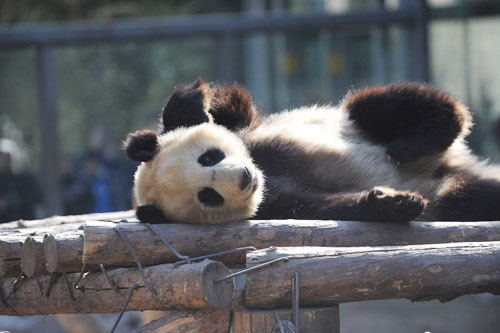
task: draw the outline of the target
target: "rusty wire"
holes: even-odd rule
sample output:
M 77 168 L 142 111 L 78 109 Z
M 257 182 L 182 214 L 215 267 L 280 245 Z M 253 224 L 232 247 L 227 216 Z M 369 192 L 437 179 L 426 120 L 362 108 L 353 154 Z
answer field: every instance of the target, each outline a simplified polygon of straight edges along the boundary
M 158 235 L 161 239 L 170 249 L 174 254 L 174 255 L 180 259 L 184 260 L 189 264 L 191 264 L 191 260 L 192 260 L 189 256 L 185 256 L 180 254 L 167 240 L 160 232 L 158 229 L 151 224 L 150 223 L 146 223 L 146 226 L 153 232 Z
M 78 278 L 76 282 L 75 283 L 74 287 L 75 289 L 79 289 L 79 284 L 82 279 L 85 272 L 85 269 L 87 264 L 85 262 L 82 267 Z
M 277 323 L 279 325 L 280 333 L 285 333 L 284 329 L 283 324 L 279 316 L 278 311 L 275 310 L 274 312 Z
M 279 262 L 288 262 L 290 259 L 287 257 L 284 257 L 276 259 L 263 263 L 250 268 L 244 269 L 234 273 L 221 277 L 217 278 L 212 281 L 215 283 L 220 282 L 226 280 L 226 281 L 236 276 L 242 275 L 255 270 L 261 269 L 261 268 L 269 266 Z
M 215 253 L 207 255 L 196 257 L 191 259 L 192 262 L 206 259 L 219 256 L 230 254 L 242 251 L 254 251 L 258 250 L 254 247 L 249 246 L 249 247 L 236 248 L 236 249 L 225 251 Z M 188 261 L 184 260 L 183 260 L 178 262 L 174 263 L 174 268 L 186 263 Z
M 296 329 L 297 333 L 299 332 L 299 275 L 296 271 L 292 277 L 292 297 L 293 319 L 293 323 Z
M 122 308 L 117 319 L 114 324 L 110 332 L 111 333 L 113 333 L 117 327 L 127 307 L 130 302 L 131 298 L 133 294 L 140 286 L 136 284 L 131 288 L 131 289 L 123 307 Z
M 47 289 L 45 293 L 45 297 L 48 298 L 50 295 L 51 288 L 54 281 L 54 279 L 55 273 L 51 273 L 49 279 Z
M 110 277 L 105 269 L 104 265 L 102 264 L 100 264 L 98 265 L 102 272 L 105 276 L 109 283 L 113 291 L 117 292 L 118 294 L 119 290 Z
M 72 288 L 71 287 L 65 271 L 62 271 L 61 273 L 64 279 L 71 301 L 75 301 L 75 298 L 72 292 Z
M 142 265 L 135 251 L 126 237 L 122 232 L 118 226 L 117 225 L 114 229 L 118 234 L 127 246 L 132 254 L 136 262 L 143 281 L 145 285 L 151 293 L 155 294 L 156 296 L 157 292 L 151 285 L 150 285 L 146 278 L 143 270 Z

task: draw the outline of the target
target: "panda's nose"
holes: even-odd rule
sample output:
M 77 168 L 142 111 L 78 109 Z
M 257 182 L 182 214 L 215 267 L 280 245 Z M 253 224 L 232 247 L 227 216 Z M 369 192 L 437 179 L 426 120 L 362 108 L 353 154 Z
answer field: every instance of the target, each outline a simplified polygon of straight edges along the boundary
M 250 183 L 251 179 L 251 175 L 249 170 L 245 167 L 242 173 L 242 177 L 240 185 L 240 190 L 244 190 Z

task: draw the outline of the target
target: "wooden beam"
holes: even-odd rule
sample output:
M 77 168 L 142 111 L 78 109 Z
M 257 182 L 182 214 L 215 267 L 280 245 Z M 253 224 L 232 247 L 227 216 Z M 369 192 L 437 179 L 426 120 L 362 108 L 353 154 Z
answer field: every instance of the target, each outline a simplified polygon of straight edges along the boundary
M 165 332 L 218 333 L 225 333 L 229 332 L 231 324 L 230 315 L 230 308 L 224 309 L 196 310 L 175 311 L 171 311 L 165 314 L 166 315 L 132 331 L 132 333 L 160 333 Z
M 79 272 L 82 268 L 82 262 L 81 260 L 83 252 L 83 230 L 56 234 L 54 235 L 50 234 L 46 234 L 43 239 L 44 255 L 46 268 L 49 273 L 58 272 Z
M 21 248 L 27 237 L 43 237 L 46 233 L 50 232 L 58 234 L 71 231 L 77 234 L 83 232 L 83 226 L 84 222 L 76 222 L 78 223 L 52 225 L 46 226 L 40 226 L 36 228 L 31 227 L 25 228 L 0 230 L 0 277 L 11 277 L 18 276 L 21 272 Z
M 138 288 L 133 293 L 127 310 L 132 311 L 177 309 L 198 309 L 225 308 L 230 306 L 234 287 L 233 283 L 226 282 L 214 283 L 214 279 L 231 273 L 222 263 L 206 260 L 202 262 L 175 267 L 171 264 L 146 267 L 144 271 L 147 280 L 157 294 L 153 294 L 145 285 L 137 268 L 121 268 L 108 271 L 108 275 L 118 289 L 118 293 L 112 289 L 104 274 L 100 273 L 91 273 L 83 277 L 79 284 L 79 289 L 73 289 L 79 277 L 78 273 L 67 275 L 68 285 L 64 277 L 57 275 L 56 281 L 51 284 L 50 295 L 45 297 L 51 279 L 47 276 L 31 278 L 27 278 L 15 285 L 12 279 L 3 279 L 1 285 L 3 300 L 0 304 L 0 315 L 39 315 L 61 313 L 116 313 L 120 311 L 132 289 Z
M 291 253 L 291 260 L 273 265 L 267 268 L 248 273 L 246 277 L 245 300 L 246 307 L 264 309 L 291 306 L 291 277 L 295 272 L 299 273 L 300 286 L 299 290 L 301 306 L 322 306 L 339 303 L 371 300 L 405 298 L 414 301 L 420 301 L 436 299 L 445 302 L 466 294 L 487 293 L 500 294 L 500 242 L 481 242 L 395 247 L 374 247 L 370 249 L 328 249 L 319 255 L 316 248 L 279 249 L 273 250 L 280 256 Z M 270 259 L 269 251 L 261 251 L 264 262 Z M 249 257 L 249 261 L 256 263 L 261 262 L 258 255 Z M 293 257 L 295 253 L 302 253 L 297 260 Z
M 37 275 L 44 275 L 49 274 L 45 266 L 45 262 L 43 240 L 43 236 L 29 236 L 23 243 L 21 250 L 21 270 L 27 277 L 31 277 Z
M 79 223 L 83 223 L 87 221 L 111 221 L 130 220 L 137 221 L 134 210 L 130 210 L 128 211 L 124 211 L 104 213 L 98 213 L 79 215 L 55 216 L 38 220 L 21 220 L 0 224 L 0 231 L 27 228 L 34 228 L 49 227 L 59 225 Z
M 299 332 L 330 333 L 340 333 L 339 316 L 339 307 L 336 305 L 329 307 L 299 308 Z M 277 326 L 277 321 L 275 315 L 275 311 L 271 310 L 260 310 L 238 309 L 233 311 L 233 319 L 232 323 L 233 329 L 233 333 L 250 333 L 275 332 L 272 328 Z M 277 309 L 279 318 L 283 322 L 287 321 L 288 323 L 292 323 L 292 309 Z M 289 330 L 285 330 L 285 332 L 292 332 Z
M 304 246 L 345 247 L 445 243 L 463 241 L 485 241 L 500 240 L 500 222 L 412 222 L 403 224 L 337 221 L 318 221 L 272 220 L 270 221 L 245 221 L 219 225 L 162 224 L 156 226 L 179 253 L 193 257 L 249 246 L 264 248 L 271 246 Z M 89 264 L 100 264 L 125 267 L 136 266 L 128 248 L 113 229 L 118 224 L 110 223 L 104 225 L 86 226 L 84 232 L 83 262 Z M 165 244 L 142 223 L 120 223 L 119 226 L 137 252 L 142 263 L 146 266 L 179 260 Z M 246 258 L 242 255 L 216 258 L 230 267 L 244 267 Z

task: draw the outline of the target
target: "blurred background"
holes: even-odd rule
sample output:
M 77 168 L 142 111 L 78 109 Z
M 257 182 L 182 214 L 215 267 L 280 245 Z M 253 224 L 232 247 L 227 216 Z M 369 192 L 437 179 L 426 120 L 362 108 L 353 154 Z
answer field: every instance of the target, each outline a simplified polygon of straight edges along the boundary
M 474 112 L 476 124 L 469 141 L 476 153 L 500 162 L 500 0 L 311 0 L 146 0 L 138 1 L 116 0 L 0 0 L 0 222 L 18 219 L 40 218 L 56 214 L 74 214 L 131 209 L 130 193 L 135 166 L 120 149 L 120 143 L 128 132 L 147 127 L 155 128 L 159 112 L 175 87 L 201 77 L 206 81 L 239 82 L 248 88 L 265 114 L 314 103 L 338 103 L 349 89 L 406 80 L 427 81 L 451 93 L 469 105 Z M 470 306 L 468 317 L 435 303 L 442 313 L 451 313 L 445 326 L 439 326 L 439 331 L 487 332 L 489 328 L 499 332 L 499 302 L 488 298 L 495 306 L 485 306 L 482 297 L 473 299 L 498 314 L 485 319 L 476 313 L 481 305 Z M 363 321 L 354 316 L 369 302 L 343 306 L 341 324 L 346 331 L 364 331 L 355 325 Z M 370 331 L 388 331 L 423 332 L 416 323 L 417 330 L 383 326 L 394 321 L 377 314 L 379 326 L 371 326 Z M 462 318 L 472 318 L 472 326 L 463 325 Z M 384 302 L 379 302 L 366 313 L 372 313 Z M 388 312 L 392 313 L 404 305 L 398 305 Z

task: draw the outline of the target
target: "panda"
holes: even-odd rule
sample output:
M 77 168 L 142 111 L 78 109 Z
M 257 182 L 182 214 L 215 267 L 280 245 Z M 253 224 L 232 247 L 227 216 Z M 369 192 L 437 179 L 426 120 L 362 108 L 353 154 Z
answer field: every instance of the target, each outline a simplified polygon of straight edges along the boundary
M 418 83 L 399 83 L 350 91 L 339 105 L 313 105 L 266 116 L 260 114 L 247 91 L 239 85 L 210 84 L 199 79 L 192 83 L 176 88 L 161 113 L 161 136 L 149 129 L 130 133 L 124 143 L 124 149 L 132 160 L 141 162 L 135 174 L 134 190 L 138 206 L 136 211 L 139 221 L 153 223 L 215 224 L 245 219 L 304 219 L 403 222 L 414 220 L 437 221 L 475 221 L 500 219 L 500 167 L 491 165 L 472 154 L 465 141 L 472 125 L 472 115 L 463 104 L 431 85 Z

